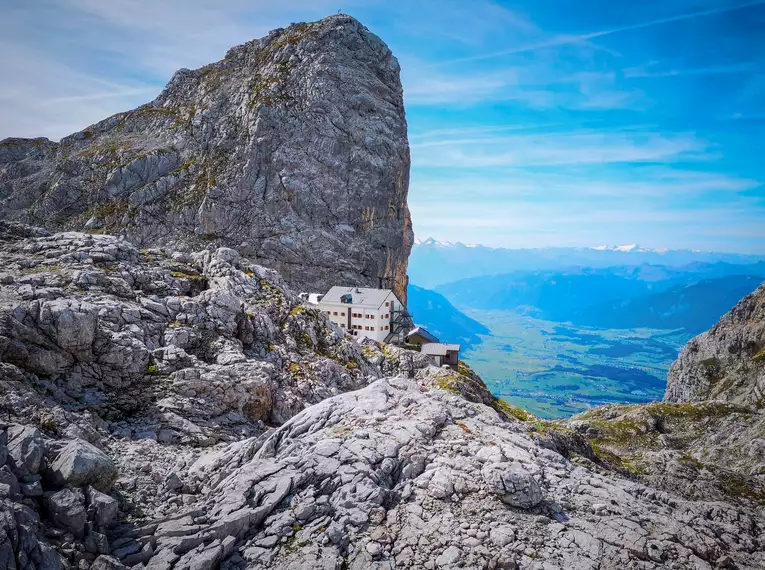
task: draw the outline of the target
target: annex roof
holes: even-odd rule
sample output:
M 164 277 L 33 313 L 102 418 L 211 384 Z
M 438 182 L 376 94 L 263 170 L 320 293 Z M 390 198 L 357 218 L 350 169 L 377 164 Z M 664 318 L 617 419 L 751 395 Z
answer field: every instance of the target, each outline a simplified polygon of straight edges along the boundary
M 320 301 L 323 303 L 342 304 L 341 297 L 346 294 L 350 294 L 352 298 L 351 306 L 357 306 L 376 309 L 380 307 L 388 296 L 393 292 L 389 289 L 380 289 L 357 287 L 333 286 Z
M 434 335 L 428 331 L 423 327 L 417 324 L 414 329 L 413 329 L 406 335 L 407 339 L 416 335 L 420 336 L 431 343 L 438 343 L 439 339 Z
M 319 293 L 300 293 L 299 296 L 300 298 L 309 304 L 313 305 L 317 305 L 323 298 L 323 294 Z
M 422 353 L 434 356 L 446 356 L 448 352 L 459 352 L 461 346 L 457 344 L 435 343 L 428 343 L 422 345 L 421 350 Z

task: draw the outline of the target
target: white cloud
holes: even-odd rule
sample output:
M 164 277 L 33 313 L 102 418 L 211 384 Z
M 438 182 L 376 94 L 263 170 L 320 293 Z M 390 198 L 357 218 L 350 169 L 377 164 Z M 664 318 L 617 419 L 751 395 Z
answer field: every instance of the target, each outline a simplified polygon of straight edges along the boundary
M 667 137 L 651 132 L 588 132 L 580 133 L 529 134 L 448 139 L 412 144 L 413 161 L 420 167 L 473 168 L 625 163 L 644 162 L 662 162 L 682 160 L 708 160 L 712 155 L 706 144 L 689 134 L 677 134 Z
M 690 210 L 669 209 L 660 205 L 637 210 L 625 205 L 600 206 L 589 201 L 583 202 L 570 201 L 546 204 L 537 204 L 521 201 L 495 204 L 489 209 L 469 201 L 441 203 L 436 211 L 427 204 L 414 201 L 410 204 L 417 236 L 431 236 L 437 239 L 506 247 L 590 246 L 601 242 L 606 235 L 616 243 L 637 243 L 649 247 L 695 248 L 725 250 L 725 239 L 734 236 L 750 239 L 753 243 L 751 251 L 761 251 L 765 241 L 761 231 L 762 212 L 748 209 L 709 207 Z M 743 251 L 747 248 L 739 242 L 739 246 L 732 249 Z
M 733 203 L 732 195 L 763 186 L 761 181 L 711 172 L 678 170 L 669 168 L 658 168 L 629 175 L 623 173 L 599 172 L 588 169 L 577 172 L 541 172 L 519 168 L 513 168 L 491 177 L 484 175 L 460 175 L 452 169 L 442 177 L 432 177 L 416 173 L 412 179 L 410 191 L 410 203 L 422 202 L 426 204 L 433 201 L 461 203 L 468 197 L 470 202 L 488 209 L 506 202 L 525 201 L 529 202 L 590 204 L 617 203 L 621 206 L 631 203 L 644 207 L 646 199 L 671 203 L 713 193 L 718 196 L 722 193 L 728 194 L 727 203 Z
M 752 62 L 738 62 L 727 65 L 700 67 L 667 67 L 658 62 L 640 66 L 634 66 L 624 70 L 624 76 L 628 78 L 657 78 L 691 76 L 718 75 L 743 74 L 749 74 L 757 69 L 757 65 Z
M 58 139 L 117 112 L 133 108 L 154 98 L 176 70 L 182 67 L 194 68 L 222 58 L 230 47 L 264 35 L 271 29 L 288 24 L 291 20 L 318 19 L 337 10 L 328 0 L 293 0 L 289 2 L 237 0 L 108 0 L 71 0 L 64 5 L 53 0 L 10 0 L 0 10 L 0 74 L 7 80 L 0 87 L 0 136 L 43 136 Z

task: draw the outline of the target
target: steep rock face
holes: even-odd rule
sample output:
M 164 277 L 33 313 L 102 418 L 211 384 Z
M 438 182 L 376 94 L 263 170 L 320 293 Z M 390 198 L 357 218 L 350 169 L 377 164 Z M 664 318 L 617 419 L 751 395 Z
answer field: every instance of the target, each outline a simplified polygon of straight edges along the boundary
M 761 285 L 757 290 L 743 299 L 710 330 L 692 339 L 684 348 L 670 368 L 665 397 L 666 402 L 687 402 L 707 400 L 724 400 L 735 403 L 761 407 L 765 401 L 765 285 Z
M 401 299 L 406 299 L 406 266 L 413 239 L 407 199 L 410 158 L 398 63 L 385 44 L 352 17 L 337 15 L 311 24 L 296 24 L 230 50 L 222 61 L 194 70 L 179 70 L 156 100 L 137 109 L 111 117 L 56 143 L 43 139 L 6 139 L 0 143 L 0 216 L 50 228 L 122 234 L 141 247 L 164 245 L 187 251 L 213 244 L 230 246 L 251 259 L 280 271 L 287 281 L 302 289 L 323 290 L 336 283 L 391 287 Z

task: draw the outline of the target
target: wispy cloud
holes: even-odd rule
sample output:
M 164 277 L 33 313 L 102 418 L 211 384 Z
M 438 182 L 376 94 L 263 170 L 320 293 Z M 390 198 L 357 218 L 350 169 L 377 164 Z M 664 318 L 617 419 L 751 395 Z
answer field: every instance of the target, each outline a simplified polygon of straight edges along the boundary
M 404 68 L 403 77 L 407 104 L 416 105 L 451 104 L 468 105 L 488 100 L 496 100 L 509 98 L 511 87 L 517 83 L 517 74 L 515 70 L 509 69 L 487 74 L 456 75 L 435 73 L 422 68 L 412 67 Z
M 673 16 L 661 18 L 633 24 L 581 34 L 561 34 L 542 40 L 521 46 L 494 52 L 459 58 L 440 62 L 441 65 L 472 62 L 528 53 L 571 44 L 577 44 L 620 33 L 640 30 L 682 21 L 711 16 L 758 6 L 765 5 L 765 0 L 755 0 L 747 2 L 710 9 L 683 13 Z
M 412 154 L 419 167 L 473 168 L 628 163 L 708 160 L 713 154 L 706 144 L 689 134 L 679 134 L 668 137 L 649 132 L 619 133 L 567 133 L 533 134 L 446 139 L 412 144 Z
M 13 79 L 0 86 L 0 136 L 46 136 L 57 139 L 117 112 L 133 108 L 154 98 L 176 70 L 182 67 L 194 68 L 221 58 L 229 47 L 264 35 L 271 29 L 295 20 L 320 18 L 335 11 L 327 0 L 293 0 L 288 3 L 266 0 L 255 3 L 243 0 L 167 0 L 159 3 L 149 0 L 72 0 L 64 5 L 54 0 L 8 0 L 0 9 L 0 75 Z
M 490 102 L 514 102 L 534 109 L 611 109 L 638 108 L 642 106 L 643 94 L 636 88 L 620 88 L 613 73 L 591 72 L 566 73 L 556 64 L 539 62 L 522 68 L 507 68 L 487 73 L 445 73 L 425 67 L 412 65 L 403 73 L 404 91 L 407 104 L 422 106 L 456 106 L 465 107 Z
M 638 243 L 650 247 L 667 247 L 710 249 L 721 251 L 762 251 L 765 239 L 761 231 L 761 217 L 758 213 L 734 208 L 706 208 L 686 211 L 668 208 L 655 204 L 647 204 L 638 209 L 616 204 L 600 206 L 569 201 L 550 204 L 535 204 L 524 201 L 498 203 L 488 210 L 480 204 L 449 202 L 435 212 L 427 204 L 413 203 L 411 208 L 415 223 L 415 232 L 420 237 L 430 236 L 445 240 L 457 238 L 464 242 L 507 247 L 588 246 L 604 243 Z M 736 220 L 735 226 L 731 227 L 730 220 Z
M 632 67 L 624 70 L 624 76 L 628 78 L 657 78 L 687 76 L 722 75 L 737 74 L 747 74 L 751 73 L 757 69 L 757 65 L 753 62 L 736 62 L 728 65 L 724 65 L 703 67 L 691 67 L 662 69 L 660 64 Z
M 601 205 L 610 200 L 622 206 L 632 201 L 648 198 L 660 200 L 667 204 L 720 193 L 738 194 L 764 186 L 761 181 L 714 172 L 685 170 L 664 167 L 643 170 L 628 177 L 621 172 L 588 169 L 576 171 L 551 172 L 520 168 L 514 168 L 492 178 L 474 174 L 462 174 L 451 170 L 446 177 L 423 174 L 416 176 L 412 182 L 413 202 L 452 201 L 458 202 L 469 196 L 472 203 L 481 204 L 488 208 L 510 201 L 522 200 L 529 203 L 563 203 L 572 202 L 590 204 L 592 199 L 597 199 Z

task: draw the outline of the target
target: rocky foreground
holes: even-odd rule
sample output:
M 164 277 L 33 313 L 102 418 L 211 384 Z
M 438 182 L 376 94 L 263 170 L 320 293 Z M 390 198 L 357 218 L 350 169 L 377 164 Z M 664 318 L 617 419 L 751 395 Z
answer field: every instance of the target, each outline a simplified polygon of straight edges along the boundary
M 360 345 L 346 338 L 318 312 L 301 304 L 278 275 L 225 248 L 186 253 L 139 249 L 120 238 L 73 233 L 53 234 L 24 226 L 0 225 L 0 568 L 109 570 L 136 569 L 198 570 L 260 568 L 761 568 L 765 566 L 765 512 L 759 495 L 762 411 L 739 404 L 660 404 L 603 408 L 567 423 L 544 422 L 494 399 L 472 371 L 434 368 L 421 354 L 367 341 Z

